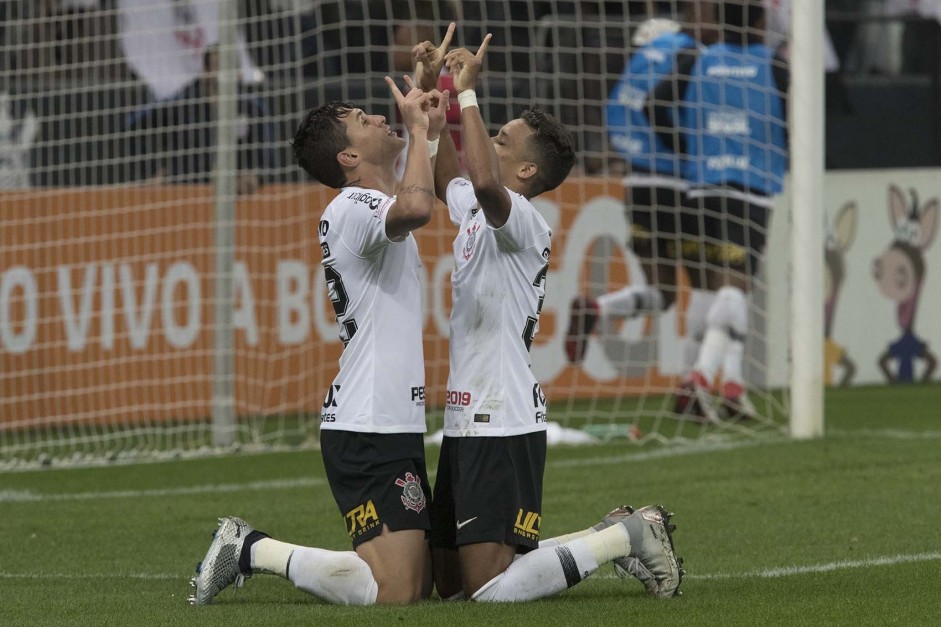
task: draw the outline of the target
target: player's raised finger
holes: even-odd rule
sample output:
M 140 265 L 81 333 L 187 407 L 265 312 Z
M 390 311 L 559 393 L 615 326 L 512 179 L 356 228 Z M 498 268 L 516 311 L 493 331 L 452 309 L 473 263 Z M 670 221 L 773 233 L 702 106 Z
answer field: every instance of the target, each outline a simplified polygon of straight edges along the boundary
M 442 92 L 434 91 L 437 93 L 437 109 L 438 113 L 444 115 L 449 107 L 449 102 L 450 90 L 445 90 Z
M 385 76 L 384 79 L 386 83 L 390 88 L 390 90 L 398 103 L 400 103 L 404 100 L 404 96 L 397 86 L 392 78 L 388 76 Z
M 444 38 L 438 49 L 443 55 L 446 52 L 452 40 L 454 33 L 456 29 L 456 22 L 451 22 L 446 33 Z
M 488 47 L 490 41 L 492 37 L 492 33 L 488 33 L 485 37 L 478 50 L 475 56 L 478 60 L 482 61 Z

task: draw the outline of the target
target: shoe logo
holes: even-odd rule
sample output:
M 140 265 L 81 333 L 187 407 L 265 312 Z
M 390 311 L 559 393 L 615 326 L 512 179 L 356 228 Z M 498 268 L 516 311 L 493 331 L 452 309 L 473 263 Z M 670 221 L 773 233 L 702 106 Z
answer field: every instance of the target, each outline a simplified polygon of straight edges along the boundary
M 475 517 L 468 519 L 464 521 L 457 521 L 456 526 L 458 530 L 477 519 L 476 515 Z

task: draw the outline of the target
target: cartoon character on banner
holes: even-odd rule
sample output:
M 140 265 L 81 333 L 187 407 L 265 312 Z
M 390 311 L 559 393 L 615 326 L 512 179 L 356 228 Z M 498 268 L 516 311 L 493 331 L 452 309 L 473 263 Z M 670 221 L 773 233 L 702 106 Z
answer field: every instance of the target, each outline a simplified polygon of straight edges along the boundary
M 904 194 L 899 187 L 892 185 L 889 189 L 889 214 L 895 238 L 886 251 L 874 260 L 873 267 L 874 277 L 883 295 L 897 304 L 897 320 L 903 334 L 886 348 L 879 359 L 879 366 L 888 381 L 892 383 L 908 383 L 916 380 L 916 363 L 920 360 L 925 363 L 921 381 L 929 381 L 937 365 L 937 359 L 931 351 L 927 342 L 917 336 L 914 331 L 915 316 L 926 272 L 924 252 L 930 247 L 937 233 L 939 210 L 939 198 L 933 198 L 920 208 L 916 191 L 911 189 L 911 205 L 907 205 Z M 893 360 L 895 364 L 894 373 L 891 367 Z
M 837 368 L 842 369 L 842 374 L 837 384 L 841 386 L 848 386 L 856 373 L 856 364 L 849 356 L 844 347 L 836 342 L 832 335 L 836 306 L 846 272 L 845 255 L 855 238 L 858 212 L 858 208 L 855 202 L 849 201 L 838 211 L 834 225 L 827 228 L 825 256 L 825 303 L 824 380 L 827 386 L 833 385 Z

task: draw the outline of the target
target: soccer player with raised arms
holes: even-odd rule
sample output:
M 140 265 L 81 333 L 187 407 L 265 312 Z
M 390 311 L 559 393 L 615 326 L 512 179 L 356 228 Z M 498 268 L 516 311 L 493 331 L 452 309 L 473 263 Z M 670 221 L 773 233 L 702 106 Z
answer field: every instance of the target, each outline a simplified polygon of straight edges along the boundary
M 481 602 L 522 601 L 548 596 L 573 586 L 610 560 L 634 558 L 649 573 L 656 596 L 672 596 L 680 585 L 681 569 L 673 552 L 669 516 L 662 508 L 650 506 L 622 516 L 610 516 L 599 525 L 540 547 L 543 478 L 546 454 L 546 399 L 530 367 L 529 348 L 537 329 L 545 291 L 551 247 L 550 228 L 529 199 L 560 186 L 575 162 L 574 139 L 557 119 L 535 108 L 503 126 L 494 138 L 488 136 L 474 89 L 491 36 L 487 35 L 476 54 L 462 48 L 446 52 L 453 25 L 441 47 L 425 42 L 414 47 L 420 87 L 433 90 L 442 63 L 451 71 L 461 108 L 462 135 L 469 178 L 460 177 L 457 154 L 449 132 L 442 132 L 435 170 L 435 193 L 447 203 L 450 219 L 459 231 L 453 245 L 452 306 L 450 329 L 450 363 L 444 435 L 431 512 L 435 584 L 441 598 L 468 598 Z
M 426 471 L 422 435 L 426 430 L 425 414 L 420 259 L 412 231 L 428 223 L 435 203 L 432 165 L 438 141 L 410 141 L 404 175 L 398 187 L 394 172 L 396 158 L 406 144 L 379 115 L 370 115 L 351 104 L 333 102 L 310 111 L 301 122 L 292 145 L 298 164 L 317 181 L 341 191 L 326 208 L 318 225 L 326 280 L 344 345 L 339 372 L 323 403 L 321 445 L 328 481 L 356 551 L 330 551 L 276 541 L 237 517 L 224 518 L 193 582 L 196 591 L 190 601 L 197 605 L 207 604 L 224 588 L 258 572 L 277 574 L 290 580 L 298 588 L 334 604 L 412 603 L 428 596 L 432 588 L 428 534 L 430 489 Z M 386 77 L 411 138 L 437 137 L 445 127 L 448 92 L 411 90 L 404 97 L 391 79 Z

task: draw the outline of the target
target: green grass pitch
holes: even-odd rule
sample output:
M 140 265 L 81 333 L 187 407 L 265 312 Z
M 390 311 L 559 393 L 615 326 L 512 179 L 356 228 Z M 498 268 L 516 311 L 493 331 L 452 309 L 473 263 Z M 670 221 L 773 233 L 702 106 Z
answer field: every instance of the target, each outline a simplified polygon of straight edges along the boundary
M 830 390 L 827 396 L 827 437 L 812 442 L 773 437 L 666 447 L 612 441 L 598 446 L 550 448 L 547 466 L 542 532 L 545 538 L 591 525 L 614 505 L 661 503 L 676 513 L 676 547 L 688 567 L 682 597 L 661 602 L 644 597 L 639 582 L 618 580 L 608 565 L 584 583 L 554 598 L 530 603 L 497 605 L 427 602 L 411 607 L 348 608 L 327 606 L 276 577 L 255 576 L 241 590 L 225 590 L 211 607 L 188 607 L 189 577 L 208 546 L 217 515 L 238 514 L 279 539 L 348 551 L 344 526 L 328 491 L 319 454 L 315 451 L 250 455 L 137 465 L 0 474 L 0 624 L 5 625 L 424 625 L 611 625 L 634 624 L 734 625 L 828 625 L 941 624 L 941 385 Z M 431 448 L 430 468 L 436 465 L 437 449 Z

